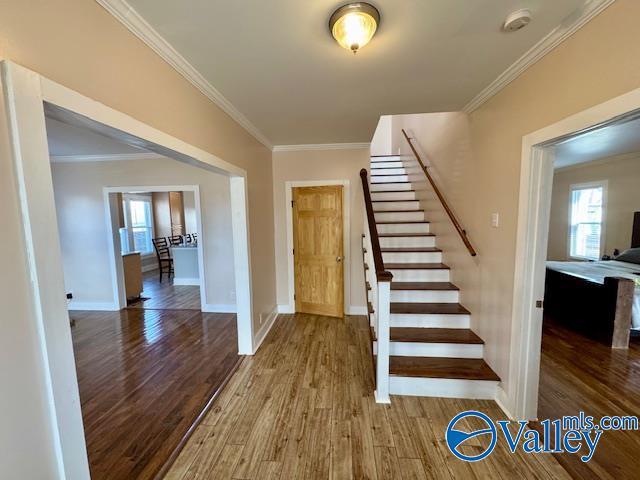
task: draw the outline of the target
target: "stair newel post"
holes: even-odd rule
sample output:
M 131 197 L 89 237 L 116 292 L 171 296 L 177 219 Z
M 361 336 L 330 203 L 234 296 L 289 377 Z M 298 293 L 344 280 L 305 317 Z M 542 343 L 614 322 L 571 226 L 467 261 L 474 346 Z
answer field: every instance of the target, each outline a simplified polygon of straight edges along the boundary
M 376 327 L 377 338 L 376 386 L 375 397 L 377 403 L 390 403 L 389 390 L 389 363 L 390 341 L 390 293 L 391 279 L 386 277 L 377 280 L 378 292 L 376 310 L 377 329 Z

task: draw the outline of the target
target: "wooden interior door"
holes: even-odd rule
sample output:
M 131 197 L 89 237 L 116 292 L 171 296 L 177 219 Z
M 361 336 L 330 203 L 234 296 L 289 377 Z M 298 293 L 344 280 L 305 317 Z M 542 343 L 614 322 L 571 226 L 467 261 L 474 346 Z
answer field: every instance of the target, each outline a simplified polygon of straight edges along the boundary
M 343 211 L 343 186 L 320 186 L 318 187 L 299 187 L 293 189 L 293 224 L 294 246 L 295 300 L 296 312 L 339 317 L 344 317 Z

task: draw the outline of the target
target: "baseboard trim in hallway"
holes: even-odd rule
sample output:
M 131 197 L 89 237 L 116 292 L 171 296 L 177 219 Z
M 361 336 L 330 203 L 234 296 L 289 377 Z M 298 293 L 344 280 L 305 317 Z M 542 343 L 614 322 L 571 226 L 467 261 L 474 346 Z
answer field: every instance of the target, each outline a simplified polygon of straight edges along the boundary
M 155 480 L 162 480 L 166 475 L 184 447 L 202 421 L 206 416 L 214 404 L 216 400 L 227 385 L 242 363 L 245 357 L 239 355 L 236 362 L 223 380 L 220 385 L 214 387 L 209 399 L 191 425 L 178 444 L 167 459 L 155 477 Z

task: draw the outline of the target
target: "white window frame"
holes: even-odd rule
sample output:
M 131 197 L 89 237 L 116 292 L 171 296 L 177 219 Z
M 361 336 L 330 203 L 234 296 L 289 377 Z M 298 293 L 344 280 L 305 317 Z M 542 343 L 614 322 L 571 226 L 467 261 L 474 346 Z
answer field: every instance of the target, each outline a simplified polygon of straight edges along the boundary
M 608 180 L 601 180 L 590 182 L 571 184 L 569 187 L 568 210 L 567 237 L 567 256 L 569 259 L 581 261 L 593 261 L 593 258 L 575 255 L 572 255 L 571 248 L 571 236 L 572 214 L 572 199 L 574 191 L 592 188 L 602 188 L 602 205 L 601 226 L 599 248 L 599 255 L 596 261 L 601 259 L 604 253 L 606 234 L 606 212 L 608 189 Z
M 122 195 L 123 205 L 122 207 L 125 219 L 125 227 L 127 230 L 128 247 L 129 252 L 136 251 L 134 239 L 133 228 L 131 225 L 131 213 L 129 203 L 131 201 L 143 201 L 149 203 L 150 207 L 150 223 L 151 239 L 155 238 L 155 234 L 153 212 L 151 195 L 132 193 L 125 193 Z M 142 258 L 153 256 L 155 253 L 152 246 L 151 250 L 145 253 L 140 252 Z

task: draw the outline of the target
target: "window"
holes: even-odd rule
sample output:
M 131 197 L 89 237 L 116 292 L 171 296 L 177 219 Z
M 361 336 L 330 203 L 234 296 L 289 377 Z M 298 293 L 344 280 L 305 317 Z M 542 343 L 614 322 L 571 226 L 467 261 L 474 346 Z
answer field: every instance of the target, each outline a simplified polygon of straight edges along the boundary
M 570 218 L 569 241 L 569 251 L 570 257 L 592 260 L 598 260 L 601 255 L 605 187 L 604 183 L 583 185 L 575 185 L 571 187 L 570 198 Z
M 139 252 L 144 255 L 153 253 L 153 246 L 152 242 L 153 234 L 153 222 L 151 210 L 151 199 L 147 197 L 136 195 L 125 195 L 123 201 L 123 207 L 125 222 L 125 227 L 120 229 L 121 248 L 123 253 L 128 253 L 134 251 Z

